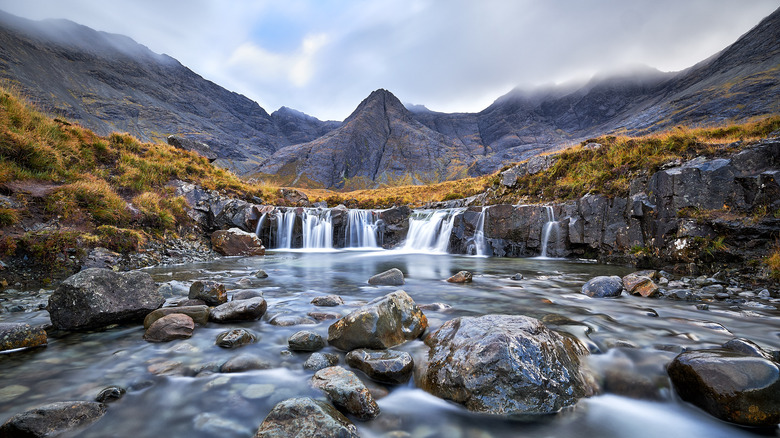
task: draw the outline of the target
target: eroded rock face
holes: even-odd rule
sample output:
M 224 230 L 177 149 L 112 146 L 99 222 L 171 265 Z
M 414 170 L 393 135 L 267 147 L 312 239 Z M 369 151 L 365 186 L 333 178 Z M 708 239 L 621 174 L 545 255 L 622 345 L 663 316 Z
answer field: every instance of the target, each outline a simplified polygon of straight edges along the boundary
M 151 277 L 148 273 L 137 271 L 118 273 L 107 269 L 90 268 L 73 275 L 61 283 L 49 299 L 49 311 L 54 328 L 66 330 L 84 330 L 102 327 L 110 324 L 133 321 L 141 321 L 150 312 L 161 306 L 165 301 Z
M 460 403 L 471 411 L 505 415 L 554 413 L 567 406 L 573 405 L 578 399 L 593 394 L 594 388 L 589 378 L 580 368 L 580 356 L 587 354 L 587 349 L 575 339 L 563 336 L 547 328 L 538 320 L 526 316 L 488 315 L 480 317 L 461 317 L 449 321 L 424 340 L 429 347 L 428 363 L 424 365 L 417 379 L 421 388 L 439 397 Z
M 47 346 L 47 335 L 44 329 L 39 327 L 35 327 L 22 323 L 0 323 L 0 351 L 43 346 Z
M 231 228 L 227 230 L 219 230 L 212 233 L 211 240 L 214 250 L 225 256 L 260 256 L 265 254 L 265 248 L 259 238 L 255 234 L 244 231 L 238 228 Z
M 382 383 L 401 384 L 409 380 L 413 371 L 414 363 L 412 357 L 409 353 L 400 351 L 386 350 L 357 349 L 350 352 L 346 355 L 346 361 L 349 366 L 357 369 L 363 372 L 372 379 Z
M 426 317 L 407 293 L 403 291 L 397 291 L 376 299 L 345 316 L 330 326 L 328 332 L 328 344 L 345 351 L 349 351 L 358 348 L 386 349 L 412 339 L 419 337 L 429 325 Z
M 305 397 L 289 399 L 278 403 L 266 417 L 253 438 L 287 438 L 296 437 L 329 438 L 333 437 L 346 438 L 359 438 L 356 427 L 342 414 L 332 406 L 324 402 Z
M 780 364 L 767 358 L 731 350 L 719 349 L 684 352 L 677 356 L 669 365 L 667 371 L 677 392 L 681 398 L 698 406 L 719 419 L 730 422 L 747 426 L 772 427 L 780 423 Z
M 179 339 L 185 339 L 191 337 L 194 330 L 195 324 L 192 318 L 185 314 L 179 313 L 176 313 L 164 316 L 152 323 L 146 331 L 143 337 L 147 342 L 166 342 Z
M 106 405 L 97 402 L 75 401 L 52 403 L 28 410 L 13 416 L 0 427 L 0 437 L 30 437 L 37 438 L 58 436 L 63 433 L 87 427 L 101 418 L 106 413 Z
M 334 366 L 318 370 L 312 378 L 312 386 L 325 392 L 334 405 L 362 420 L 369 420 L 379 416 L 380 410 L 369 390 L 354 373 L 339 366 Z
M 216 322 L 241 321 L 247 321 L 256 320 L 262 317 L 265 313 L 267 309 L 267 304 L 263 297 L 257 297 L 248 299 L 229 301 L 210 310 L 209 319 Z

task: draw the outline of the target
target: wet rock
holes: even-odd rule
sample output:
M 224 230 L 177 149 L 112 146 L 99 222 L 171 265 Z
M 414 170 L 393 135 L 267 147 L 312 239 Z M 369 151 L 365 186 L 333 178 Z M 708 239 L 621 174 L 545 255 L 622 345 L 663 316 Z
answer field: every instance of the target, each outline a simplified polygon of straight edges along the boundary
M 185 298 L 178 302 L 176 306 L 179 307 L 201 306 L 205 306 L 208 307 L 208 306 L 205 301 L 198 299 L 193 299 Z
M 329 307 L 333 307 L 345 304 L 343 300 L 339 295 L 328 295 L 326 296 L 315 297 L 310 303 L 316 306 Z
M 236 301 L 245 300 L 253 298 L 263 298 L 263 292 L 254 290 L 244 290 L 235 292 L 232 296 L 232 301 Z
M 173 314 L 184 314 L 188 316 L 197 324 L 202 326 L 208 324 L 209 308 L 205 305 L 201 305 L 197 306 L 188 306 L 168 307 L 157 309 L 148 314 L 144 320 L 144 328 L 147 329 L 156 321 L 165 316 Z
M 72 432 L 89 426 L 101 418 L 106 413 L 106 405 L 96 402 L 74 401 L 57 402 L 30 409 L 15 415 L 5 422 L 0 428 L 0 437 L 35 437 L 53 437 L 68 432 Z
M 524 279 L 524 276 L 520 273 L 516 273 L 509 278 L 512 280 L 518 281 Z
M 581 292 L 586 295 L 596 298 L 611 298 L 620 296 L 623 288 L 622 279 L 617 276 L 597 276 L 585 283 L 582 287 Z
M 354 373 L 339 366 L 334 366 L 317 371 L 311 381 L 313 387 L 322 390 L 326 394 L 336 407 L 349 413 L 362 420 L 369 420 L 378 416 L 380 412 L 379 408 L 369 390 Z
M 444 311 L 448 310 L 452 308 L 453 307 L 445 303 L 430 303 L 428 304 L 423 304 L 418 306 L 421 310 L 430 311 Z
M 403 272 L 396 268 L 391 269 L 375 275 L 371 277 L 368 281 L 369 284 L 374 285 L 380 285 L 399 286 L 405 284 Z
M 209 316 L 209 320 L 220 323 L 231 321 L 251 321 L 259 319 L 265 314 L 267 307 L 266 301 L 261 297 L 257 297 L 244 300 L 232 301 L 225 303 L 211 309 Z
M 217 306 L 227 302 L 227 296 L 226 289 L 224 285 L 215 281 L 209 280 L 200 280 L 193 282 L 189 290 L 188 298 L 191 299 L 201 300 L 210 306 Z
M 248 354 L 241 354 L 231 358 L 219 367 L 219 371 L 223 373 L 232 373 L 243 372 L 251 370 L 266 369 L 272 368 L 270 364 L 257 356 Z
M 252 274 L 257 278 L 268 278 L 269 275 L 263 270 L 261 269 Z
M 664 297 L 668 299 L 683 301 L 695 301 L 699 299 L 699 297 L 689 289 L 670 289 L 663 292 Z
M 310 352 L 319 350 L 325 347 L 325 341 L 319 334 L 309 331 L 304 331 L 295 332 L 288 340 L 288 348 L 293 351 L 297 351 Z
M 401 384 L 408 381 L 413 371 L 414 363 L 410 354 L 406 352 L 390 350 L 381 350 L 357 349 L 350 352 L 346 355 L 346 363 L 351 367 L 358 369 L 366 374 L 370 378 L 379 382 L 393 384 Z
M 195 324 L 192 318 L 187 315 L 178 313 L 166 315 L 152 323 L 146 331 L 143 337 L 147 342 L 167 342 L 179 339 L 185 339 L 191 337 L 194 330 Z
M 774 360 L 772 354 L 753 342 L 747 339 L 741 338 L 735 338 L 728 341 L 722 345 L 723 348 L 749 356 L 765 358 L 770 360 Z
M 301 316 L 285 314 L 277 314 L 269 319 L 268 323 L 272 325 L 286 327 L 298 325 L 315 325 L 318 323 L 312 319 Z
M 429 347 L 428 363 L 423 365 L 417 378 L 419 387 L 439 397 L 460 403 L 471 411 L 506 415 L 552 413 L 576 403 L 579 398 L 593 394 L 594 388 L 589 378 L 580 367 L 580 356 L 588 354 L 586 347 L 574 338 L 563 336 L 547 328 L 538 320 L 526 316 L 488 315 L 480 317 L 460 317 L 447 322 L 424 340 Z
M 639 295 L 643 297 L 654 297 L 659 295 L 659 288 L 650 277 L 641 275 L 635 273 L 623 277 L 622 280 L 623 287 L 632 295 Z
M 761 357 L 750 356 L 731 350 L 700 350 L 680 353 L 669 365 L 668 373 L 677 392 L 683 400 L 690 402 L 722 420 L 746 426 L 763 427 L 773 427 L 780 423 L 780 363 Z
M 119 265 L 122 261 L 122 255 L 102 247 L 97 247 L 90 250 L 82 266 L 82 270 L 90 268 L 100 268 L 111 269 L 114 267 Z
M 345 351 L 350 351 L 357 348 L 385 349 L 416 338 L 424 332 L 428 325 L 427 318 L 417 306 L 410 296 L 403 291 L 397 291 L 374 300 L 352 312 L 331 325 L 328 330 L 328 344 Z
M 126 392 L 124 388 L 117 386 L 109 386 L 100 391 L 94 400 L 101 403 L 108 403 L 119 400 L 123 397 Z
M 257 336 L 245 329 L 234 329 L 232 330 L 226 331 L 219 334 L 216 339 L 216 345 L 223 348 L 236 348 L 253 343 L 257 341 Z
M 304 369 L 312 371 L 318 371 L 325 368 L 337 365 L 339 363 L 339 359 L 338 355 L 330 353 L 314 353 L 309 356 L 309 358 L 304 362 L 303 367 Z
M 340 318 L 341 314 L 333 312 L 323 312 L 313 311 L 306 314 L 317 321 L 322 321 L 336 319 Z
M 347 438 L 359 438 L 356 427 L 342 414 L 332 406 L 324 402 L 305 397 L 285 400 L 276 405 L 264 420 L 253 438 L 280 438 L 297 437 L 328 438 L 332 437 Z
M 460 271 L 446 280 L 446 281 L 452 283 L 472 283 L 472 273 L 468 271 Z
M 47 335 L 45 330 L 40 327 L 34 327 L 24 323 L 0 323 L 0 351 L 12 350 L 14 349 L 38 347 L 47 345 Z
M 133 321 L 141 321 L 150 312 L 161 306 L 165 300 L 158 292 L 156 284 L 148 273 L 139 271 L 119 273 L 107 269 L 89 268 L 69 277 L 61 283 L 49 299 L 49 311 L 54 328 L 69 330 L 84 330 L 103 327 L 110 324 Z
M 223 255 L 228 256 L 260 256 L 265 254 L 265 248 L 259 238 L 255 234 L 244 231 L 238 228 L 231 228 L 227 230 L 218 230 L 211 234 L 211 242 L 214 250 Z

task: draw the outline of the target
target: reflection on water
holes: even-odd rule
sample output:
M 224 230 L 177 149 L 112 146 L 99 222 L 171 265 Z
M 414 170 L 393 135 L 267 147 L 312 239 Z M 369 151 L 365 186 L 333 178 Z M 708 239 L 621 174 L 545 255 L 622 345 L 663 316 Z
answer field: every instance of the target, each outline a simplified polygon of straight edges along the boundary
M 346 314 L 360 304 L 398 288 L 368 286 L 367 279 L 378 272 L 397 267 L 405 273 L 407 283 L 403 287 L 419 304 L 444 303 L 452 308 L 425 312 L 433 330 L 455 316 L 494 313 L 526 315 L 544 319 L 555 328 L 581 338 L 594 353 L 587 363 L 600 378 L 617 373 L 650 383 L 646 401 L 608 394 L 588 399 L 558 415 L 516 420 L 475 415 L 415 388 L 413 383 L 389 388 L 389 395 L 378 401 L 383 414 L 373 422 L 357 423 L 362 436 L 379 437 L 391 431 L 403 431 L 414 437 L 564 437 L 587 436 L 612 437 L 690 436 L 727 437 L 749 435 L 745 430 L 724 424 L 675 399 L 666 379 L 665 366 L 681 349 L 714 347 L 735 336 L 749 338 L 762 345 L 777 348 L 780 338 L 777 309 L 755 309 L 747 314 L 724 303 L 711 303 L 709 311 L 697 310 L 693 303 L 624 296 L 613 300 L 592 299 L 578 293 L 582 284 L 595 275 L 624 275 L 628 268 L 575 261 L 471 257 L 379 251 L 371 252 L 344 251 L 323 253 L 279 252 L 262 257 L 222 259 L 214 262 L 148 269 L 157 282 L 168 282 L 177 295 L 186 296 L 190 282 L 203 278 L 223 282 L 230 291 L 245 289 L 262 291 L 270 307 L 263 321 L 198 327 L 191 339 L 155 345 L 142 341 L 143 327 L 136 325 L 117 326 L 94 333 L 53 333 L 47 348 L 0 356 L 0 422 L 27 408 L 54 401 L 92 399 L 105 386 L 118 385 L 129 389 L 124 398 L 110 405 L 107 415 L 78 437 L 129 436 L 250 437 L 276 402 L 295 396 L 323 397 L 307 385 L 312 373 L 301 368 L 308 355 L 286 350 L 288 336 L 305 327 L 326 336 L 330 321 L 304 326 L 281 327 L 268 324 L 268 317 L 281 314 L 302 317 L 315 310 Z M 248 328 L 258 336 L 259 342 L 231 352 L 213 345 L 218 333 L 232 327 Z M 260 357 L 269 369 L 229 374 L 214 373 L 223 362 L 242 352 Z M 47 312 L 0 314 L 0 321 L 46 322 Z M 320 309 L 310 304 L 313 297 L 335 293 L 343 297 L 346 305 Z M 472 284 L 450 284 L 443 280 L 460 270 L 470 270 L 475 276 Z M 414 341 L 399 347 L 419 358 L 427 351 L 422 342 Z M 259 268 L 270 275 L 262 280 L 251 276 Z M 525 278 L 516 282 L 508 277 L 520 272 Z

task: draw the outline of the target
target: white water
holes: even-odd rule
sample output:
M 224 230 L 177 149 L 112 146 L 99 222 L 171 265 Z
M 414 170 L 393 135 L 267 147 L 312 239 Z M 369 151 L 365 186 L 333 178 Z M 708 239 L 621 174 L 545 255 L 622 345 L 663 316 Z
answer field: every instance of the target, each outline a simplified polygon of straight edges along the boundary
M 345 242 L 344 246 L 347 248 L 378 248 L 377 237 L 377 215 L 375 211 L 369 210 L 350 209 L 348 213 L 347 225 L 345 235 Z
M 276 213 L 277 227 L 276 242 L 275 249 L 290 249 L 292 244 L 293 236 L 293 229 L 296 217 L 295 211 L 291 209 L 283 213 L 284 212 L 279 211 Z
M 430 210 L 416 211 L 409 217 L 409 230 L 405 241 L 402 250 L 407 251 L 421 251 L 437 253 L 447 253 L 450 237 L 457 214 L 460 210 L 448 210 Z
M 558 228 L 559 224 L 555 220 L 553 208 L 552 206 L 546 206 L 545 208 L 547 215 L 547 222 L 544 224 L 542 232 L 541 253 L 540 257 L 544 258 L 548 257 L 547 253 L 547 249 L 550 237 L 554 231 L 557 241 L 558 232 Z
M 475 226 L 474 241 L 476 255 L 482 257 L 487 256 L 487 246 L 484 234 L 484 225 L 486 212 L 484 206 L 479 214 L 477 225 Z
M 331 220 L 331 210 L 312 210 L 308 209 L 303 212 L 302 222 L 303 226 L 302 230 L 303 236 L 303 249 L 333 249 L 333 228 Z

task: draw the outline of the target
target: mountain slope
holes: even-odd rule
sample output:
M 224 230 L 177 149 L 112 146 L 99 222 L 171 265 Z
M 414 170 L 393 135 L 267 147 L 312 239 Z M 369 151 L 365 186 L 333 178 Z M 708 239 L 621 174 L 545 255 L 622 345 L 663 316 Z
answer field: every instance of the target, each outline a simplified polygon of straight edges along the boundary
M 16 84 L 41 107 L 105 135 L 113 131 L 125 131 L 144 140 L 164 140 L 169 134 L 178 134 L 207 143 L 220 157 L 218 163 L 241 173 L 282 147 L 298 142 L 311 140 L 333 128 L 333 123 L 325 123 L 299 113 L 275 118 L 254 102 L 204 79 L 168 56 L 156 54 L 127 37 L 95 31 L 66 20 L 31 21 L 0 12 L 0 77 Z

